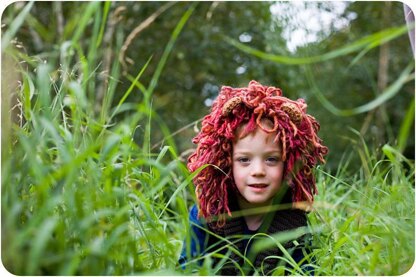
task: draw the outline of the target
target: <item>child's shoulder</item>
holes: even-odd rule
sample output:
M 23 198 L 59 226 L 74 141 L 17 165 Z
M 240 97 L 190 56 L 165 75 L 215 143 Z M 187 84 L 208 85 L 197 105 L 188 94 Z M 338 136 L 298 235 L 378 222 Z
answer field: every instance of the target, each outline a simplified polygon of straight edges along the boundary
M 193 219 L 198 220 L 198 208 L 196 204 L 193 204 L 190 209 L 189 213 L 190 217 L 190 219 Z
M 189 212 L 189 221 L 193 223 L 195 225 L 201 226 L 205 226 L 206 224 L 204 223 L 206 223 L 204 219 L 198 216 L 199 211 L 198 208 L 197 204 L 194 204 L 190 207 Z

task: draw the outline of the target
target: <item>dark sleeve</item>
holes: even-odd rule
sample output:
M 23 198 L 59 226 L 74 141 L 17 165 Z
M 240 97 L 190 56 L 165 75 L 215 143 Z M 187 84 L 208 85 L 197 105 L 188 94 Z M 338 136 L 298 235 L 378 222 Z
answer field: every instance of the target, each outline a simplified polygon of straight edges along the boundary
M 184 264 L 190 260 L 204 253 L 205 249 L 206 232 L 203 230 L 207 227 L 198 219 L 198 210 L 196 205 L 192 205 L 189 215 L 190 232 L 184 240 L 182 249 L 179 260 L 179 264 L 184 268 Z

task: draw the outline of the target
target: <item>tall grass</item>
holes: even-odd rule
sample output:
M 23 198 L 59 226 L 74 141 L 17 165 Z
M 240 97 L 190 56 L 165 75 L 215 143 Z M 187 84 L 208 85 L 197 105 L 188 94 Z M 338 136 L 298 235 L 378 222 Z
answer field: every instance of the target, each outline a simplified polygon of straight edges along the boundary
M 21 84 L 16 91 L 18 120 L 9 130 L 3 130 L 2 136 L 8 137 L 1 149 L 5 152 L 2 162 L 2 260 L 6 270 L 18 275 L 119 275 L 175 269 L 184 232 L 190 188 L 185 166 L 179 160 L 173 144 L 168 140 L 158 153 L 150 153 L 149 148 L 154 114 L 150 99 L 152 91 L 139 82 L 141 75 L 146 69 L 147 63 L 139 70 L 129 89 L 117 104 L 105 105 L 98 119 L 94 114 L 94 89 L 100 76 L 97 71 L 100 61 L 96 51 L 89 51 L 86 57 L 78 40 L 85 25 L 80 24 L 72 39 L 63 43 L 58 54 L 60 58 L 57 63 L 34 59 L 9 47 L 2 53 L 4 57 L 30 61 L 30 68 L 18 68 Z M 105 25 L 103 20 L 106 9 L 94 2 L 89 2 L 86 9 L 90 11 L 78 20 L 85 23 L 94 13 L 95 21 Z M 165 60 L 195 6 L 191 6 L 180 20 L 165 52 Z M 118 82 L 116 73 L 109 80 L 109 86 L 104 103 L 113 103 L 114 84 Z M 147 94 L 142 103 L 126 103 L 128 93 L 141 92 Z M 128 105 L 134 111 L 120 122 L 115 122 L 114 117 Z M 100 43 L 100 27 L 94 28 L 95 46 Z M 133 141 L 134 136 L 142 137 L 142 146 Z M 118 72 L 119 62 L 114 61 L 112 72 Z M 166 61 L 161 61 L 158 69 L 159 75 Z M 10 25 L 20 24 L 23 18 L 17 17 L 19 22 L 14 21 Z M 12 107 L 4 105 L 3 109 L 10 111 Z M 8 28 L 9 32 L 14 32 L 16 28 Z M 18 80 L 12 79 L 2 81 L 13 82 Z M 10 97 L 4 93 L 2 99 Z M 23 15 L 28 15 L 25 8 Z
M 116 104 L 113 97 L 120 66 L 116 60 L 112 66 L 107 93 L 101 114 L 97 117 L 94 113 L 94 95 L 92 90 L 96 86 L 100 56 L 91 49 L 85 55 L 79 43 L 81 30 L 74 31 L 74 39 L 64 42 L 57 53 L 61 59 L 54 63 L 28 57 L 5 44 L 3 57 L 12 57 L 17 61 L 26 60 L 29 64 L 27 68 L 19 67 L 20 85 L 15 93 L 17 106 L 7 106 L 9 95 L 2 89 L 2 110 L 17 112 L 15 123 L 3 125 L 8 118 L 2 118 L 2 126 L 12 126 L 2 130 L 1 237 L 1 256 L 4 267 L 15 275 L 122 275 L 145 274 L 182 274 L 211 275 L 217 273 L 218 268 L 211 269 L 212 256 L 194 259 L 185 271 L 177 263 L 183 240 L 189 232 L 188 208 L 195 200 L 190 176 L 179 157 L 172 140 L 167 139 L 158 151 L 151 151 L 150 142 L 153 128 L 162 128 L 166 137 L 170 137 L 169 131 L 152 108 L 152 94 L 176 40 L 195 7 L 191 6 L 184 14 L 175 29 L 149 86 L 142 84 L 139 79 L 152 59 L 129 78 L 132 84 Z M 381 153 L 375 154 L 366 148 L 365 142 L 359 138 L 353 141 L 362 160 L 362 170 L 351 176 L 347 175 L 348 156 L 335 173 L 330 173 L 321 168 L 316 171 L 320 194 L 310 218 L 316 248 L 313 253 L 316 264 L 315 275 L 397 275 L 406 272 L 414 262 L 414 162 L 406 160 L 394 146 L 385 145 Z M 86 22 L 93 13 L 98 24 L 92 29 L 95 45 L 99 45 L 108 7 L 91 2 L 87 4 L 90 12 L 81 17 L 80 22 Z M 145 95 L 141 103 L 128 103 L 129 93 L 141 93 Z M 117 123 L 115 116 L 127 109 L 133 112 Z M 27 13 L 26 9 L 16 19 L 14 31 Z M 300 275 L 307 274 L 296 266 L 292 274 Z M 408 118 L 403 134 L 412 126 Z M 141 137 L 141 145 L 132 140 L 135 136 Z M 276 237 L 277 242 L 291 237 Z M 201 266 L 193 264 L 198 260 L 203 261 Z M 14 78 L 1 82 L 17 82 Z
M 415 255 L 415 225 L 414 163 L 407 160 L 397 150 L 386 144 L 383 148 L 384 153 L 380 154 L 378 159 L 374 152 L 362 160 L 363 164 L 360 171 L 351 176 L 346 175 L 344 169 L 346 163 L 340 164 L 339 171 L 333 175 L 322 170 L 318 172 L 318 188 L 320 192 L 316 202 L 316 211 L 311 214 L 310 218 L 313 226 L 320 226 L 319 234 L 315 235 L 316 241 L 317 275 L 400 275 L 405 273 L 413 266 Z M 356 150 L 363 157 L 367 156 L 362 143 L 357 143 Z

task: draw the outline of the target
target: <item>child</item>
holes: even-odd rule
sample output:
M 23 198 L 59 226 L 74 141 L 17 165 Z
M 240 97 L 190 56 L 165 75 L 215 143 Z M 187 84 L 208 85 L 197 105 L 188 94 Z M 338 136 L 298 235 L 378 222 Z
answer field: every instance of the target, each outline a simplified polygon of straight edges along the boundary
M 194 178 L 198 203 L 191 208 L 190 217 L 192 234 L 190 240 L 184 244 L 180 259 L 183 268 L 191 258 L 216 253 L 213 257 L 214 266 L 222 266 L 220 275 L 237 275 L 253 273 L 254 268 L 261 274 L 270 274 L 285 258 L 282 250 L 275 243 L 272 248 L 255 253 L 250 252 L 253 240 L 247 239 L 256 234 L 265 234 L 272 235 L 284 231 L 288 231 L 307 226 L 306 207 L 313 202 L 313 196 L 317 193 L 312 168 L 319 162 L 323 163 L 327 150 L 318 136 L 319 124 L 314 118 L 306 113 L 306 104 L 303 99 L 294 101 L 282 96 L 282 92 L 279 88 L 264 86 L 255 81 L 251 81 L 247 88 L 222 87 L 219 95 L 213 104 L 211 113 L 204 117 L 200 133 L 192 141 L 198 145 L 196 151 L 189 157 L 188 167 L 191 172 L 200 171 Z M 283 246 L 297 263 L 304 258 L 303 245 L 304 236 L 295 241 L 283 242 Z

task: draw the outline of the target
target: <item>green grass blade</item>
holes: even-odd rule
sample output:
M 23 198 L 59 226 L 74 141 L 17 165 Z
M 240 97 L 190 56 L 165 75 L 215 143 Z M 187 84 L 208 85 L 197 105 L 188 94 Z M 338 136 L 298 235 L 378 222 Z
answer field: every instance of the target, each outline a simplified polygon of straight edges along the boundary
M 152 58 L 151 56 L 147 61 L 145 65 L 141 68 L 140 72 L 139 72 L 134 80 L 126 92 L 120 100 L 110 117 L 108 118 L 107 123 L 110 124 L 112 119 L 117 113 L 121 106 L 122 105 L 133 90 L 135 88 L 136 84 L 142 75 L 144 73 Z
M 159 78 L 170 54 L 178 37 L 189 18 L 192 14 L 198 3 L 194 1 L 191 5 L 183 15 L 173 31 L 169 41 L 164 51 L 153 76 L 146 94 L 148 100 L 157 84 Z
M 236 40 L 226 36 L 222 38 L 231 45 L 244 52 L 262 59 L 271 61 L 277 63 L 289 65 L 299 65 L 310 64 L 327 61 L 336 58 L 353 53 L 365 47 L 366 51 L 370 49 L 394 39 L 406 33 L 409 28 L 405 25 L 399 27 L 395 27 L 381 31 L 358 40 L 348 45 L 321 55 L 306 57 L 291 57 L 271 54 L 255 49 Z M 364 54 L 359 54 L 360 59 Z M 358 61 L 358 58 L 353 61 Z
M 2 52 L 5 50 L 18 30 L 24 22 L 26 17 L 29 13 L 34 3 L 34 1 L 32 1 L 27 4 L 15 19 L 10 25 L 9 29 L 2 35 L 1 42 L 1 46 Z
M 327 110 L 336 115 L 341 116 L 350 116 L 370 111 L 378 107 L 389 100 L 393 97 L 399 93 L 404 84 L 414 79 L 414 75 L 412 72 L 415 64 L 411 63 L 403 70 L 399 77 L 378 96 L 376 98 L 365 104 L 351 109 L 341 109 L 335 106 L 326 98 L 318 87 L 314 80 L 312 69 L 308 66 L 306 66 L 306 76 L 314 94 L 321 103 Z
M 183 190 L 186 186 L 190 184 L 195 176 L 196 175 L 205 168 L 211 165 L 204 165 L 199 168 L 187 177 L 179 186 L 174 192 L 171 196 L 167 202 L 164 206 L 159 215 L 158 218 L 161 218 L 163 214 L 166 210 L 169 205 L 175 198 L 178 193 Z
M 415 99 L 414 96 L 410 103 L 399 131 L 397 144 L 398 146 L 398 151 L 403 152 L 406 146 L 407 141 L 409 136 L 409 133 L 412 128 L 414 129 L 414 125 L 412 123 L 414 122 L 415 114 Z
M 111 7 L 111 3 L 110 1 L 106 1 L 104 4 L 104 9 L 101 24 L 98 36 L 96 40 L 96 48 L 99 48 L 102 42 L 106 25 L 108 15 Z
M 26 270 L 28 275 L 37 275 L 36 269 L 39 267 L 39 262 L 48 243 L 48 241 L 52 239 L 53 235 L 52 233 L 57 223 L 58 219 L 54 217 L 49 217 L 51 218 L 46 218 L 46 220 L 40 224 L 39 228 L 36 230 L 36 234 L 34 237 L 33 243 L 28 259 L 28 265 Z
M 98 10 L 98 6 L 102 4 L 98 0 L 97 2 L 93 1 L 88 3 L 87 7 L 83 13 L 82 16 L 77 23 L 77 27 L 76 30 L 71 39 L 73 44 L 77 44 L 82 35 L 94 14 Z

